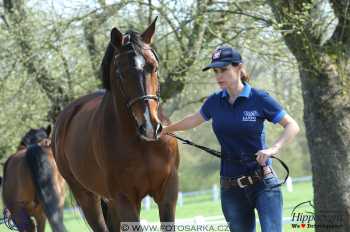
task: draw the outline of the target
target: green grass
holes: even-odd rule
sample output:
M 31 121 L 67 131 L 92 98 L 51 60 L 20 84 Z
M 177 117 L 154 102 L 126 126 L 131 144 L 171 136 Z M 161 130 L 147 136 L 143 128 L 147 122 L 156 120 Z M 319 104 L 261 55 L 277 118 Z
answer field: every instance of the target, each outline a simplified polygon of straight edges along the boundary
M 196 216 L 201 216 L 205 217 L 214 216 L 218 216 L 222 215 L 220 201 L 212 201 L 210 194 L 194 197 L 184 197 L 184 205 L 181 207 L 178 206 L 176 212 L 176 219 L 194 218 Z M 294 184 L 294 191 L 291 193 L 286 191 L 285 185 L 282 188 L 284 199 L 284 217 L 290 217 L 293 207 L 302 202 L 314 199 L 313 198 L 313 194 L 311 182 L 304 183 L 300 183 Z M 79 212 L 66 212 L 64 216 L 65 218 L 65 224 L 69 232 L 73 232 L 78 231 L 80 232 L 91 231 L 88 226 L 86 222 L 80 216 Z M 159 220 L 158 210 L 155 204 L 152 204 L 151 210 L 141 210 L 141 218 L 146 220 L 150 222 L 158 222 Z M 315 231 L 312 229 L 295 229 L 293 230 L 290 224 L 284 224 L 284 232 L 301 231 Z M 0 232 L 10 232 L 4 225 L 0 225 Z M 47 223 L 47 232 L 51 231 Z M 257 229 L 260 231 L 260 228 Z

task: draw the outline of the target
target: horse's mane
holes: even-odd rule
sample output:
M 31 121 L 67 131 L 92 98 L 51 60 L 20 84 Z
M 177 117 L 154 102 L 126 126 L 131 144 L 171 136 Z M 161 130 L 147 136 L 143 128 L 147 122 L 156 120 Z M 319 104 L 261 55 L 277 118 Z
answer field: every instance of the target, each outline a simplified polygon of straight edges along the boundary
M 111 41 L 110 41 L 106 49 L 101 65 L 101 71 L 103 88 L 107 90 L 110 90 L 110 80 L 109 71 L 111 63 L 113 59 L 113 56 L 115 48 Z M 131 44 L 137 54 L 142 54 L 142 49 L 144 45 L 144 42 L 143 42 L 139 33 L 131 30 L 128 30 L 124 35 L 124 41 L 123 45 L 120 50 L 120 51 L 124 50 Z M 128 41 L 125 41 L 125 38 L 129 38 Z
M 22 138 L 19 146 L 23 146 L 27 147 L 32 144 L 36 143 L 42 140 L 43 139 L 48 138 L 48 136 L 45 130 L 46 129 L 41 128 L 39 129 L 30 129 Z

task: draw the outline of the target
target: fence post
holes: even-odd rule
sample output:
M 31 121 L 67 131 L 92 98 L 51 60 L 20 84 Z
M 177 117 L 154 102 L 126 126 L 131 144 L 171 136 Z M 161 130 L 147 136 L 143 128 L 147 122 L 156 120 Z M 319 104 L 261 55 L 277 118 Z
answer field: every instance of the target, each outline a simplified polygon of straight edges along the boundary
M 197 225 L 204 225 L 205 224 L 205 220 L 203 216 L 196 216 L 194 219 L 194 224 Z
M 286 181 L 287 189 L 288 192 L 292 192 L 293 190 L 293 182 L 291 177 L 288 177 Z
M 215 201 L 219 200 L 219 190 L 217 185 L 215 183 L 212 188 L 212 190 L 213 196 L 212 194 L 213 198 L 213 201 Z
M 181 208 L 183 205 L 183 194 L 184 193 L 180 192 L 178 194 L 178 204 Z

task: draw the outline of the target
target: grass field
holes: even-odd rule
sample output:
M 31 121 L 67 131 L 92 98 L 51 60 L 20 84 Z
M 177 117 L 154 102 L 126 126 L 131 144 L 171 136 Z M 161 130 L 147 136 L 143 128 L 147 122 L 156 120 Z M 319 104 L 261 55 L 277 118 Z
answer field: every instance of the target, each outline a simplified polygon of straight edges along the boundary
M 197 216 L 209 217 L 212 216 L 222 216 L 220 201 L 212 201 L 210 195 L 205 196 L 200 196 L 185 198 L 183 207 L 177 207 L 176 214 L 176 219 L 179 220 L 189 218 L 193 218 Z M 284 199 L 284 217 L 291 217 L 291 212 L 295 206 L 302 202 L 308 201 L 313 199 L 313 194 L 311 182 L 306 182 L 302 183 L 295 183 L 293 192 L 287 192 L 284 185 L 282 188 Z M 65 224 L 69 232 L 80 232 L 91 231 L 85 221 L 81 217 L 78 211 L 66 211 L 64 216 L 65 218 Z M 159 221 L 158 210 L 153 204 L 150 210 L 141 210 L 141 218 L 150 222 L 155 222 Z M 291 224 L 284 224 L 284 232 L 297 231 L 307 231 L 305 232 L 315 231 L 312 229 L 293 229 Z M 4 225 L 0 225 L 0 232 L 10 232 Z M 51 231 L 47 223 L 47 232 Z M 260 231 L 259 227 L 256 231 Z

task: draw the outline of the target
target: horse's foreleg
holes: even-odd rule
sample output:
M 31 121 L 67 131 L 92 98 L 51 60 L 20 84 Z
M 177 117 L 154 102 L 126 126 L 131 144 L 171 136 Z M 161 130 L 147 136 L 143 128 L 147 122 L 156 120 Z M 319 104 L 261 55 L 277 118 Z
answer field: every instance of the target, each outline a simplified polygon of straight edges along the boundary
M 162 228 L 169 232 L 169 228 L 174 228 L 170 226 L 175 220 L 175 213 L 178 191 L 178 176 L 176 171 L 174 171 L 167 179 L 162 188 L 160 192 L 155 196 L 155 200 L 157 203 L 159 210 L 160 219 L 162 226 Z M 170 231 L 173 230 L 175 229 L 170 229 Z
M 114 200 L 110 202 L 108 207 L 109 215 L 110 218 L 112 223 L 113 231 L 120 231 L 120 229 L 125 230 L 125 228 L 121 228 L 121 223 L 128 222 L 139 223 L 140 219 L 140 217 L 141 201 L 139 201 L 135 202 L 129 199 L 126 195 L 122 194 L 117 194 L 117 195 Z M 132 230 L 127 230 L 130 231 L 134 231 Z
M 108 231 L 103 215 L 100 203 L 100 197 L 97 196 L 83 188 L 78 182 L 73 179 L 66 179 L 67 182 L 78 204 L 82 210 L 87 221 L 90 226 L 94 232 L 106 232 Z
M 87 221 L 93 230 L 95 232 L 107 232 L 108 230 L 105 221 L 103 217 L 102 210 L 100 204 L 100 198 L 96 196 L 89 192 L 82 192 L 74 193 L 74 190 L 73 193 L 78 203 L 78 204 L 81 208 Z

